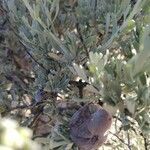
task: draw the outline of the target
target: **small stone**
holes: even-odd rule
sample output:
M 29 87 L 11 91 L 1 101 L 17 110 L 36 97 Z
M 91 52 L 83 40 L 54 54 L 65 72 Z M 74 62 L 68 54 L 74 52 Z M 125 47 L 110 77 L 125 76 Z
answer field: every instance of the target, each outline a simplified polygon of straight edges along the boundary
M 106 131 L 110 128 L 112 121 L 112 116 L 104 109 L 100 106 L 96 104 L 91 103 L 89 104 L 84 106 L 77 111 L 72 117 L 70 121 L 70 136 L 73 142 L 78 146 L 80 150 L 94 150 L 98 148 L 105 142 L 107 137 L 105 134 Z

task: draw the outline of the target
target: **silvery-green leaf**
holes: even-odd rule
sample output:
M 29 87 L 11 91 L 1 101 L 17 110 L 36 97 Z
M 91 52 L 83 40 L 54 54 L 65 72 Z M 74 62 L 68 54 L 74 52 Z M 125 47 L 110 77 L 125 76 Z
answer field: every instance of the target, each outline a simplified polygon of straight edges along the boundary
M 67 141 L 57 141 L 59 142 L 51 140 L 50 141 L 49 146 L 50 150 L 54 150 L 52 149 L 57 148 L 60 146 L 68 144 L 65 142 Z
M 22 0 L 29 11 L 32 18 L 35 19 L 36 19 L 35 13 L 33 9 L 29 3 L 29 0 Z
M 105 30 L 106 33 L 105 34 L 107 35 L 109 30 L 110 22 L 110 15 L 111 14 L 107 13 L 106 20 L 106 27 L 105 28 L 106 32 Z
M 134 114 L 136 109 L 136 102 L 131 99 L 129 100 L 127 100 L 126 103 L 127 108 L 131 114 Z
M 83 66 L 75 64 L 74 62 L 73 65 L 73 66 L 78 76 L 85 81 L 88 82 L 88 80 L 84 69 Z

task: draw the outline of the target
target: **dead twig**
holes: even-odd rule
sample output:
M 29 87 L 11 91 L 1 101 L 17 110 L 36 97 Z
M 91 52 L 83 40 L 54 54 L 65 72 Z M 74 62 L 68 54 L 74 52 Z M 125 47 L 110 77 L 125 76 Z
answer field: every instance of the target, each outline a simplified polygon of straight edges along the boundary
M 119 136 L 114 133 L 113 133 L 110 131 L 108 132 L 114 136 L 119 140 L 125 145 L 128 147 L 128 143 L 124 142 L 124 140 L 119 137 Z
M 82 35 L 80 25 L 77 17 L 75 13 L 76 21 L 76 26 L 77 32 L 79 36 L 79 38 L 82 44 L 88 58 L 89 58 L 89 53 L 88 48 L 87 48 Z
M 130 138 L 129 133 L 127 130 L 127 135 L 128 145 L 128 149 L 131 150 L 130 142 Z
M 149 145 L 147 141 L 147 138 L 142 134 L 144 133 L 139 134 L 141 135 L 144 141 L 144 144 L 145 150 L 148 150 L 148 145 Z

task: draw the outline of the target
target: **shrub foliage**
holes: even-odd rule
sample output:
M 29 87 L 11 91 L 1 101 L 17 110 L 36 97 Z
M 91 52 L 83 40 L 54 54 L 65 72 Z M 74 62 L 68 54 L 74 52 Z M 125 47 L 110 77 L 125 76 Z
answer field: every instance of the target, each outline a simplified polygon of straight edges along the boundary
M 30 127 L 33 131 L 33 139 L 39 142 L 47 149 L 77 149 L 70 139 L 69 134 L 68 123 L 73 113 L 83 105 L 92 102 L 100 104 L 112 114 L 114 118 L 114 123 L 108 141 L 103 147 L 106 149 L 141 149 L 149 150 L 150 126 L 150 44 L 150 1 L 146 0 L 49 0 L 0 0 L 0 63 L 0 112 L 2 117 L 10 117 L 17 120 L 23 126 Z

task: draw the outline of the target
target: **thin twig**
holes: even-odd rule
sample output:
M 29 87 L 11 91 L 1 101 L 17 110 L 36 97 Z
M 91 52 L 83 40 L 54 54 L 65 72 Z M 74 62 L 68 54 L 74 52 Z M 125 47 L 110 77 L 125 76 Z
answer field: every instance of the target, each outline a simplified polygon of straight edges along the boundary
M 97 16 L 96 14 L 97 6 L 97 0 L 95 0 L 94 7 L 94 21 L 96 24 L 96 20 Z
M 127 130 L 127 135 L 128 145 L 128 149 L 131 150 L 130 142 L 130 138 L 129 133 Z
M 10 112 L 18 109 L 32 109 L 33 107 L 40 106 L 42 104 L 46 104 L 49 102 L 47 101 L 42 101 L 40 102 L 34 102 L 29 105 L 22 105 L 11 108 L 7 110 L 6 111 L 6 112 Z
M 24 47 L 24 49 L 29 56 L 30 56 L 33 61 L 34 59 L 35 64 L 36 63 L 47 72 L 49 72 L 44 66 L 43 64 L 37 61 L 34 57 L 27 49 L 23 44 L 24 43 L 20 42 Z
M 144 144 L 145 150 L 148 150 L 148 146 L 149 144 L 147 142 L 146 136 L 145 138 L 144 136 L 141 132 L 140 136 L 141 135 L 144 141 Z
M 110 133 L 118 139 L 124 144 L 127 146 L 128 146 L 128 143 L 125 143 L 124 140 L 122 140 L 119 136 L 115 134 L 110 131 L 108 132 Z
M 79 37 L 80 40 L 82 44 L 88 58 L 89 58 L 89 53 L 88 49 L 85 44 L 81 31 L 81 30 L 78 19 L 75 13 L 76 21 L 76 27 Z
M 95 30 L 96 32 L 99 36 L 100 38 L 101 34 L 98 29 L 97 20 L 97 12 L 96 14 L 97 8 L 97 0 L 95 0 L 94 7 L 94 17 L 93 18 Z
M 98 37 L 98 42 L 97 40 L 96 45 L 100 44 L 101 43 L 103 34 L 99 31 L 97 21 L 97 11 L 96 13 L 97 9 L 97 0 L 95 0 L 94 5 L 94 12 L 93 21 L 95 29 L 96 32 Z
M 148 150 L 148 146 L 147 139 L 144 137 L 143 136 L 144 140 L 144 144 L 145 150 Z

